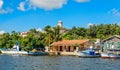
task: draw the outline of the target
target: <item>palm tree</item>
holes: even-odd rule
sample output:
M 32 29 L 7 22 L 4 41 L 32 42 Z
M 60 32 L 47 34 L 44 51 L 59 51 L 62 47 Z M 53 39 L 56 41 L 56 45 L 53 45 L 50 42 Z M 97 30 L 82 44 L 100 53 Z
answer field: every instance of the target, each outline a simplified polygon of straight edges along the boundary
M 62 34 L 60 32 L 60 27 L 58 25 L 57 27 L 53 27 L 53 32 L 54 34 L 53 35 L 54 39 L 53 37 L 53 42 L 56 42 L 62 39 L 62 36 L 61 38 Z
M 46 46 L 50 46 L 50 45 L 52 38 L 52 34 L 53 34 L 52 30 L 50 26 L 46 26 L 44 29 L 45 32 L 44 37 L 45 35 L 43 42 L 44 40 L 44 42 Z
M 56 42 L 62 39 L 61 36 L 60 31 L 60 27 L 59 26 L 51 28 L 50 26 L 46 26 L 44 29 L 45 31 L 45 36 L 44 41 L 48 47 L 49 46 L 50 46 L 51 43 Z

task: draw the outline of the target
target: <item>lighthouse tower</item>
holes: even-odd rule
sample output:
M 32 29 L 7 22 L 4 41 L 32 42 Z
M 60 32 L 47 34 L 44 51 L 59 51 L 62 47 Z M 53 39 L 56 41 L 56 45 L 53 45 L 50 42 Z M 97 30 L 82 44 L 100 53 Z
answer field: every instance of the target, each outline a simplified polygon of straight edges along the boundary
M 63 27 L 63 23 L 60 19 L 58 22 L 58 26 L 61 27 Z

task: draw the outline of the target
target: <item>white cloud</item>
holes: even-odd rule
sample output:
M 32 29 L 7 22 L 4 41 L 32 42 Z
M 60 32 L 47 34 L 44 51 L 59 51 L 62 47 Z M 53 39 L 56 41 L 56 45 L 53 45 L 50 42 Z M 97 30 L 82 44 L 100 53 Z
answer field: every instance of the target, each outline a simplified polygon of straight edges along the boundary
M 95 25 L 92 23 L 88 23 L 88 25 L 89 27 Z
M 41 28 L 37 28 L 36 31 L 43 32 L 44 32 Z
M 0 1 L 0 9 L 1 9 L 3 5 L 3 1 L 1 0 Z
M 20 2 L 18 9 L 22 11 L 31 10 L 29 9 L 34 9 L 34 11 L 37 7 L 38 8 L 46 10 L 50 10 L 57 9 L 64 7 L 62 6 L 68 3 L 66 2 L 69 0 L 25 0 L 24 2 Z M 90 2 L 90 0 L 74 0 L 74 1 L 82 3 L 83 2 Z
M 25 2 L 21 2 L 19 5 L 18 9 L 22 11 L 25 11 L 25 7 L 23 6 L 25 6 Z
M 36 7 L 32 6 L 30 2 L 30 0 L 26 0 L 24 1 L 19 3 L 19 6 L 17 8 L 18 10 L 25 11 L 32 9 L 34 9 L 35 11 Z
M 2 9 L 0 9 L 0 14 L 5 14 L 13 12 L 14 10 L 10 8 L 6 8 L 6 10 Z
M 114 8 L 107 13 L 112 14 L 115 16 L 116 16 L 120 17 L 120 10 L 115 8 Z
M 90 2 L 90 0 L 74 0 L 77 2 L 82 2 L 80 3 L 85 2 Z
M 63 7 L 63 5 L 67 3 L 67 0 L 30 0 L 30 4 L 35 7 L 41 8 L 47 10 L 49 10 L 61 8 Z
M 2 8 L 4 3 L 4 1 L 2 0 L 0 0 L 0 14 L 4 14 L 8 13 L 13 12 L 13 9 L 8 8 L 4 9 Z
M 0 30 L 0 34 L 2 34 L 7 33 L 3 30 Z
M 0 14 L 4 14 L 8 13 L 6 10 L 0 9 Z

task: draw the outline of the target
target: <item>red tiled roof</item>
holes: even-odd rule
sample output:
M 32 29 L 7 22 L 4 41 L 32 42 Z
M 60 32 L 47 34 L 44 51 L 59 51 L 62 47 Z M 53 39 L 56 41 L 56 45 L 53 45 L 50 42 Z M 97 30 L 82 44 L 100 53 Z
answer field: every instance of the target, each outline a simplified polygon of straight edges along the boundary
M 61 41 L 55 42 L 50 45 L 55 46 L 75 46 L 75 44 L 79 45 L 84 43 L 90 40 L 63 40 Z

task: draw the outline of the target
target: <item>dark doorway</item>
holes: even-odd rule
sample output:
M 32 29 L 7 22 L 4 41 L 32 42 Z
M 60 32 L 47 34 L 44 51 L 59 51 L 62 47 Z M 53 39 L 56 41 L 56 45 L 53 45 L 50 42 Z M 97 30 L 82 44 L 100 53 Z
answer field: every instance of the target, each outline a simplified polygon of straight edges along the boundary
M 68 50 L 70 53 L 70 46 L 68 46 Z
M 60 51 L 62 51 L 62 46 L 60 46 Z
M 74 46 L 74 50 L 76 50 L 76 46 Z

